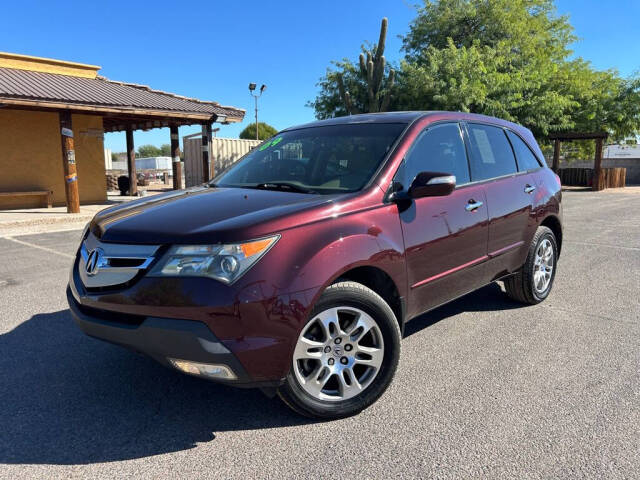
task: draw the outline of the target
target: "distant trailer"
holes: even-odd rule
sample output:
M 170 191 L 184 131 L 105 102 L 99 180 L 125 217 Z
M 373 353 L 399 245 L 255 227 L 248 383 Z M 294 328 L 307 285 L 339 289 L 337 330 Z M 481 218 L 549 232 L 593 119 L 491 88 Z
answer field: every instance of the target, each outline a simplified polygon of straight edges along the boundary
M 172 162 L 171 157 L 147 157 L 145 158 L 136 158 L 136 168 L 140 170 L 172 170 Z
M 172 171 L 172 163 L 170 157 L 147 157 L 143 158 L 136 158 L 135 164 L 137 170 L 149 170 Z M 127 161 L 111 161 L 107 170 L 127 170 Z
M 218 174 L 261 143 L 261 141 L 229 138 L 219 138 L 213 137 L 211 146 L 210 157 L 212 177 Z M 185 170 L 185 183 L 187 187 L 198 185 L 204 183 L 203 175 L 202 134 L 198 133 L 183 137 L 184 162 Z

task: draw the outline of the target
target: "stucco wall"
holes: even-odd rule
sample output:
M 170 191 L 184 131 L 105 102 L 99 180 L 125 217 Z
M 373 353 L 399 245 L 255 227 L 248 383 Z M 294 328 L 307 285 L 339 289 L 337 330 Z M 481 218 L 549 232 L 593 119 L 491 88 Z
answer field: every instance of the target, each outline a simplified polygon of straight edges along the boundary
M 50 73 L 64 75 L 88 78 L 95 78 L 100 67 L 98 66 L 60 60 L 4 52 L 0 52 L 0 67 Z
M 43 190 L 53 190 L 54 205 L 65 205 L 65 192 L 58 113 L 50 113 L 0 108 L 0 191 Z M 102 129 L 102 119 L 98 116 L 73 114 L 72 119 L 74 133 L 80 202 L 85 204 L 106 201 L 106 188 L 103 143 L 102 137 L 91 134 Z M 39 198 L 26 197 L 12 198 L 0 197 L 0 209 L 43 206 Z

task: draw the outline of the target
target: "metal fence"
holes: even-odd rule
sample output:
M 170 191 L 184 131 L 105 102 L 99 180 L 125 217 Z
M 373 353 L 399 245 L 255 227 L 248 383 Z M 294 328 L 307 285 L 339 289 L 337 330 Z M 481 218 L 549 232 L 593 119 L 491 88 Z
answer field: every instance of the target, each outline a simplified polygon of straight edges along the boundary
M 227 138 L 212 138 L 210 157 L 212 165 L 212 172 L 216 175 L 232 164 L 261 142 L 254 140 L 235 139 Z M 202 152 L 202 137 L 200 133 L 189 135 L 183 137 L 184 164 L 185 174 L 185 183 L 186 187 L 198 185 L 204 182 L 203 175 Z

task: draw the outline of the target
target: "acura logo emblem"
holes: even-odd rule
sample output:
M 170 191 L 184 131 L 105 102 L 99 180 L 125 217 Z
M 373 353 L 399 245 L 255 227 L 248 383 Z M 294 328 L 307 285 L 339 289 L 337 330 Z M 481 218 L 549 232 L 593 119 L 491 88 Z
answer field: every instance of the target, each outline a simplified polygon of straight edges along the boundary
M 104 251 L 100 248 L 96 248 L 89 253 L 86 263 L 85 268 L 87 274 L 91 276 L 97 274 L 100 268 L 104 266 Z

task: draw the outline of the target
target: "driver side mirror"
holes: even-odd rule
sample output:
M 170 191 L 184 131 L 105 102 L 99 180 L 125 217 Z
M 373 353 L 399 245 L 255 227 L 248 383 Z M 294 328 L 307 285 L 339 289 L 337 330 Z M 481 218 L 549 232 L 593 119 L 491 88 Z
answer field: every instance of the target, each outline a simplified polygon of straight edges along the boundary
M 419 198 L 433 196 L 447 196 L 453 191 L 456 185 L 456 176 L 447 173 L 435 172 L 420 172 L 413 180 L 409 189 L 408 194 L 410 198 Z

